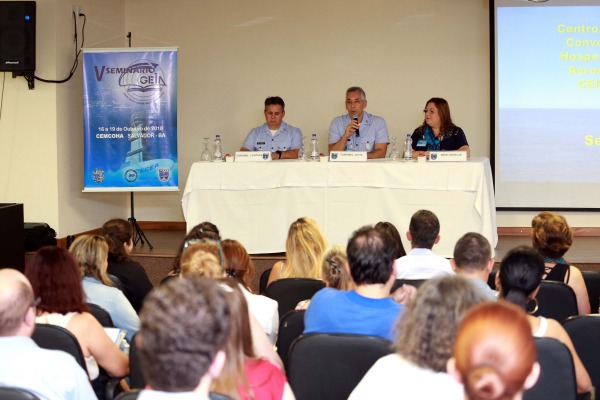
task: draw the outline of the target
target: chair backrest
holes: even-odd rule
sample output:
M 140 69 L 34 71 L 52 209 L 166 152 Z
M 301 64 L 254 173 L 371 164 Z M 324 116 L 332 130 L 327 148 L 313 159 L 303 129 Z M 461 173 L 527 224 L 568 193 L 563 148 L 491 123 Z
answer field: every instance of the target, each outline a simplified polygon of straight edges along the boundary
M 305 310 L 292 310 L 280 318 L 278 336 L 276 345 L 278 353 L 283 363 L 287 371 L 288 357 L 289 350 L 293 341 L 303 333 L 304 329 L 304 320 Z
M 110 279 L 114 286 L 122 292 L 125 293 L 125 289 L 123 284 L 121 280 L 116 276 L 111 274 L 107 274 L 109 279 Z
M 278 302 L 278 311 L 280 316 L 282 316 L 296 307 L 297 303 L 303 300 L 310 299 L 316 292 L 325 287 L 325 283 L 323 281 L 315 279 L 299 278 L 288 278 L 284 279 L 280 279 L 271 283 L 266 290 L 266 296 L 275 300 Z
M 119 394 L 114 400 L 133 400 L 137 399 L 142 389 L 133 389 L 133 390 Z M 213 392 L 209 392 L 209 400 L 231 400 L 231 397 L 219 393 Z M 1 397 L 0 400 L 4 400 Z
M 600 388 L 600 314 L 594 314 L 592 315 L 583 315 L 571 317 L 564 321 L 563 325 L 573 343 L 575 349 L 591 378 L 593 387 Z
M 266 291 L 268 282 L 268 279 L 272 270 L 272 268 L 266 269 L 268 270 L 263 271 L 260 277 L 259 284 L 259 294 L 264 295 Z
M 564 344 L 557 340 L 552 338 L 535 338 L 535 340 L 538 351 L 537 359 L 541 367 L 541 372 L 537 383 L 530 389 L 524 392 L 523 400 L 545 400 L 550 399 L 575 400 L 577 396 L 577 390 L 574 366 L 572 357 L 570 351 Z
M 403 285 L 405 284 L 413 286 L 417 288 L 418 289 L 423 283 L 427 281 L 427 279 L 396 279 L 396 280 L 392 287 L 391 291 L 392 293 Z
M 136 337 L 138 333 L 135 333 L 131 340 L 130 347 L 129 355 L 130 375 L 130 388 L 135 389 L 143 389 L 146 385 L 146 381 L 142 369 L 142 365 L 141 361 L 139 357 L 139 350 L 136 343 Z
M 539 304 L 539 308 L 535 315 L 554 319 L 561 322 L 571 316 L 578 315 L 577 301 L 573 289 L 569 286 L 560 282 L 546 281 L 542 281 L 536 298 Z
M 301 336 L 295 340 L 290 349 L 288 363 L 288 380 L 297 400 L 312 400 L 317 399 L 340 400 L 346 400 L 352 391 L 375 362 L 380 358 L 393 352 L 390 341 L 378 337 L 359 335 L 327 334 L 310 334 Z
M 25 389 L 9 387 L 0 387 L 0 400 L 40 400 L 40 398 Z
M 110 328 L 115 327 L 114 323 L 109 313 L 105 309 L 98 305 L 90 303 L 88 305 L 90 312 L 98 321 L 102 326 Z
M 498 269 L 494 268 L 490 273 L 488 276 L 487 284 L 492 290 L 496 290 L 496 286 L 495 279 L 498 272 Z
M 47 324 L 37 324 L 32 335 L 32 338 L 39 347 L 54 350 L 61 350 L 72 355 L 80 366 L 87 372 L 86 363 L 80 345 L 74 335 L 66 329 L 59 326 Z
M 591 309 L 591 313 L 596 313 L 600 312 L 600 271 L 582 271 L 581 270 L 588 294 Z

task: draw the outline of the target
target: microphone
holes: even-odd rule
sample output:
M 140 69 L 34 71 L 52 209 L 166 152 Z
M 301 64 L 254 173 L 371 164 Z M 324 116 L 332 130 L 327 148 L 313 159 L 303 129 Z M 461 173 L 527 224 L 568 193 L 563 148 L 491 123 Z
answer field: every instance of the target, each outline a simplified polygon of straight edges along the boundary
M 358 123 L 358 116 L 359 115 L 355 114 L 353 116 L 353 121 L 354 121 Z M 355 133 L 356 135 L 356 137 L 359 137 L 360 136 L 359 131 L 359 129 L 357 128 Z

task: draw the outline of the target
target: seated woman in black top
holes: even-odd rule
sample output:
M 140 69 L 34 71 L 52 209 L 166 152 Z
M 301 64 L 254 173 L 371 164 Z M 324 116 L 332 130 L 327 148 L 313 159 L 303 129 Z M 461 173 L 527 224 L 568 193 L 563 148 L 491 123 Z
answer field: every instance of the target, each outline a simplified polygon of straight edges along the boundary
M 463 130 L 452 122 L 448 103 L 445 99 L 439 98 L 432 98 L 427 101 L 424 111 L 425 117 L 422 125 L 413 132 L 412 137 L 413 157 L 424 156 L 429 156 L 429 151 L 466 151 L 468 156 L 470 156 L 470 149 Z
M 109 245 L 108 266 L 107 270 L 108 274 L 116 276 L 123 284 L 125 291 L 125 295 L 137 313 L 140 311 L 145 296 L 152 290 L 153 286 L 148 277 L 143 267 L 138 263 L 130 259 L 129 254 L 132 250 L 133 246 L 133 231 L 132 227 L 128 221 L 121 219 L 113 219 L 106 222 L 102 228 L 102 232 Z

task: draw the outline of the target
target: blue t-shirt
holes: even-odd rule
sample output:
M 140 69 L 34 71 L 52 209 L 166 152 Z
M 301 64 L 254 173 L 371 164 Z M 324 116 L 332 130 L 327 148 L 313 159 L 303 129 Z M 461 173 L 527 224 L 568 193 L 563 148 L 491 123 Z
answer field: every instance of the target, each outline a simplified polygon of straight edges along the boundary
M 368 298 L 360 295 L 354 291 L 341 291 L 331 288 L 324 288 L 314 295 L 305 314 L 305 334 L 312 333 L 339 333 L 368 335 L 381 337 L 393 341 L 395 337 L 395 327 L 397 319 L 404 307 L 390 298 L 378 299 Z

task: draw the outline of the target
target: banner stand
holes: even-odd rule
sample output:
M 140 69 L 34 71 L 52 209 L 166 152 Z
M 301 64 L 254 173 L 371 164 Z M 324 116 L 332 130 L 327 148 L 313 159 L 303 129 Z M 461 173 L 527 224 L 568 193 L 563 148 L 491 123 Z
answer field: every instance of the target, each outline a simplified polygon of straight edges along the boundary
M 128 220 L 132 226 L 133 230 L 133 246 L 135 247 L 139 241 L 143 246 L 146 241 L 152 251 L 153 245 L 149 241 L 141 228 L 137 222 L 134 216 L 134 192 L 130 192 L 130 202 L 131 216 Z

